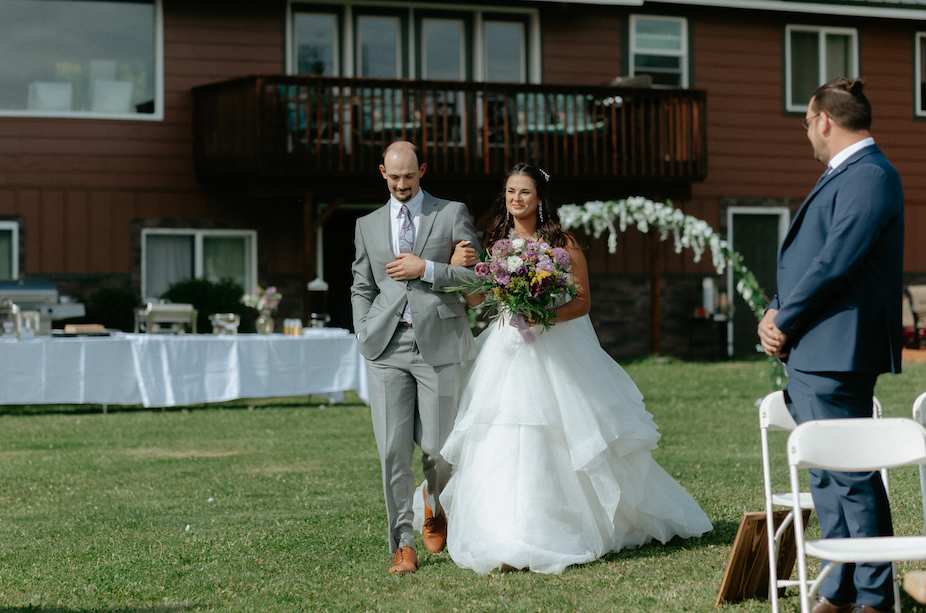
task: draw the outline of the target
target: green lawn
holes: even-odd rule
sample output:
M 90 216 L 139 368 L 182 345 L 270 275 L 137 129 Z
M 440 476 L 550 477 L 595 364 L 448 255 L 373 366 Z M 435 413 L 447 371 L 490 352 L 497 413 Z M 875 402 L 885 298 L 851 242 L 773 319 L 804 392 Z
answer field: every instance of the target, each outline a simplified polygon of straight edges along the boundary
M 0 407 L 0 613 L 32 611 L 76 612 L 287 611 L 711 611 L 742 512 L 763 509 L 756 400 L 769 390 L 766 362 L 692 363 L 648 359 L 624 365 L 641 389 L 663 435 L 655 458 L 693 494 L 713 521 L 715 530 L 701 538 L 621 552 L 553 577 L 524 572 L 500 572 L 484 577 L 457 568 L 447 554 L 429 555 L 419 546 L 421 567 L 415 575 L 390 577 L 378 459 L 367 407 L 357 403 L 325 407 L 302 398 L 244 402 L 166 411 L 125 408 L 102 415 L 98 407 Z M 926 388 L 926 364 L 908 364 L 901 376 L 882 376 L 876 390 L 888 416 L 909 416 L 913 399 Z M 890 474 L 898 532 L 923 531 L 916 471 L 899 469 Z M 736 612 L 768 611 L 768 602 L 754 600 L 723 607 Z M 782 611 L 797 611 L 797 597 L 785 598 Z M 924 611 L 906 597 L 904 611 Z M 775 453 L 783 455 L 783 438 L 777 439 Z M 787 487 L 783 473 L 777 486 Z M 818 530 L 813 520 L 807 533 Z

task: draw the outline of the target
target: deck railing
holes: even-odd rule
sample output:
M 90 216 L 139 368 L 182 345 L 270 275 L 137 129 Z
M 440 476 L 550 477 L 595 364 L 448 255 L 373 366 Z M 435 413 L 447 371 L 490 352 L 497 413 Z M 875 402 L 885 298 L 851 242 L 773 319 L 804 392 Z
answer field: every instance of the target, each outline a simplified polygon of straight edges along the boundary
M 208 176 L 241 174 L 298 177 L 367 172 L 378 165 L 383 148 L 394 140 L 408 139 L 424 147 L 431 174 L 499 176 L 520 160 L 540 164 L 559 177 L 606 177 L 645 180 L 693 181 L 706 176 L 706 97 L 703 91 L 436 81 L 297 76 L 254 76 L 194 88 L 196 162 L 199 173 Z

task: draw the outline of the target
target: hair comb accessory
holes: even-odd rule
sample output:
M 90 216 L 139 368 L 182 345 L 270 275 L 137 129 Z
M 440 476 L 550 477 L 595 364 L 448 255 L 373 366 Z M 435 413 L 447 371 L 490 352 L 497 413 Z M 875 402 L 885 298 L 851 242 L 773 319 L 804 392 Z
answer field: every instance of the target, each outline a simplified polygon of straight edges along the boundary
M 550 178 L 551 175 L 541 168 L 538 167 L 539 172 L 544 176 L 545 181 L 549 182 Z

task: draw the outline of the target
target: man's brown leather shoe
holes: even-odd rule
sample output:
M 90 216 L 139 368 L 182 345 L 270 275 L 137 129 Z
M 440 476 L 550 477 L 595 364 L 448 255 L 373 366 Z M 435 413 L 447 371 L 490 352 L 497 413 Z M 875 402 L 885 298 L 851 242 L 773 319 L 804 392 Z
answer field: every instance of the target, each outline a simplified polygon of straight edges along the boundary
M 422 487 L 425 511 L 422 532 L 422 539 L 427 550 L 431 553 L 437 553 L 443 550 L 446 546 L 447 532 L 447 524 L 446 517 L 442 510 L 439 515 L 434 516 L 432 510 L 427 501 L 426 491 L 426 487 Z
M 388 570 L 389 574 L 404 574 L 413 573 L 417 570 L 418 564 L 416 551 L 410 547 L 400 547 L 394 553 L 394 559 L 392 567 Z
M 826 598 L 818 595 L 811 613 L 852 613 L 855 607 L 855 603 L 850 603 L 843 605 L 835 605 Z

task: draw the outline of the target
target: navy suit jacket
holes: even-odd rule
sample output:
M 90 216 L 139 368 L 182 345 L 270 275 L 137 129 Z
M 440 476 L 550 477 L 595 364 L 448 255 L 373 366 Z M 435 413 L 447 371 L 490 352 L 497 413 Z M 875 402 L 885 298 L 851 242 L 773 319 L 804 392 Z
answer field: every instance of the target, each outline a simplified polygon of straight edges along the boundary
M 818 183 L 802 204 L 779 251 L 777 277 L 778 293 L 769 306 L 779 310 L 775 318 L 776 326 L 788 336 L 788 368 L 808 372 L 900 372 L 902 339 L 901 316 L 904 221 L 903 193 L 900 179 L 896 171 L 876 146 L 872 145 L 857 152 Z

